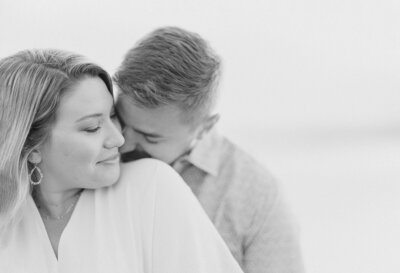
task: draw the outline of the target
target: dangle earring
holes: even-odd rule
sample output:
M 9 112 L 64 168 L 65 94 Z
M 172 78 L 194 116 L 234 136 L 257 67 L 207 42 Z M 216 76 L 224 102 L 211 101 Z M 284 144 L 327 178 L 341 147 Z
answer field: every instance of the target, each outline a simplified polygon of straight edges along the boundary
M 40 169 L 37 165 L 38 164 L 34 164 L 34 168 L 30 171 L 29 176 L 29 178 L 31 185 L 35 186 L 40 184 L 43 177 L 43 175 Z

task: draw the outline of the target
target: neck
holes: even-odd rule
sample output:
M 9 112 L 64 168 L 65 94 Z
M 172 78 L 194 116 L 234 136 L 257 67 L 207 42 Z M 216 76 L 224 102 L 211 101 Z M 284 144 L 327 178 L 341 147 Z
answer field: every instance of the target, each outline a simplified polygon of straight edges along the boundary
M 83 189 L 77 189 L 59 192 L 44 191 L 40 186 L 33 191 L 33 197 L 38 208 L 42 215 L 44 214 L 47 218 L 56 219 L 60 219 L 70 212 L 77 201 L 82 190 Z

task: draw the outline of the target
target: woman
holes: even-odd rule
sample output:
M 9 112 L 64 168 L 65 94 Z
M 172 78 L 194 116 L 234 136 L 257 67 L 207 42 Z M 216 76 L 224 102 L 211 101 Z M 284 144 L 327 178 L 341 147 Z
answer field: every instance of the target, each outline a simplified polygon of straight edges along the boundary
M 0 61 L 0 268 L 1 272 L 217 272 L 242 272 L 228 250 L 189 190 L 174 171 L 168 166 L 158 161 L 147 159 L 120 165 L 118 149 L 124 142 L 115 114 L 112 96 L 112 85 L 108 74 L 101 68 L 77 55 L 55 50 L 23 51 Z

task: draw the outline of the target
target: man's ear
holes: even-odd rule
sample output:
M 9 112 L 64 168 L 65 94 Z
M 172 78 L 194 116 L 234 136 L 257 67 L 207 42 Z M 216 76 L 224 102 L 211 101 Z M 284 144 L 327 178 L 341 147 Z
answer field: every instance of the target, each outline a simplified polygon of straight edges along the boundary
M 39 164 L 42 160 L 42 158 L 40 152 L 37 150 L 33 150 L 29 155 L 28 157 L 28 161 L 33 164 Z
M 213 128 L 215 124 L 219 121 L 220 117 L 220 115 L 219 114 L 215 114 L 206 118 L 203 122 L 201 127 L 202 127 L 201 131 L 199 132 L 198 139 L 200 139 Z

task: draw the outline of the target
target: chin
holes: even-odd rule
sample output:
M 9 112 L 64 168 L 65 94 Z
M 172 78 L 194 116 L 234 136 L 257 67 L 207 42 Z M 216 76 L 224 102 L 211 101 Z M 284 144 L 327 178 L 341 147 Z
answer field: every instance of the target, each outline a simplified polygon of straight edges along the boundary
M 111 186 L 117 182 L 120 176 L 120 169 L 119 164 L 113 168 L 106 171 L 103 171 L 96 176 L 98 178 L 95 180 L 94 187 L 95 188 L 99 188 Z

